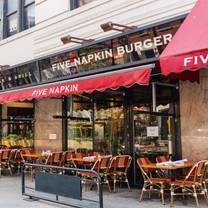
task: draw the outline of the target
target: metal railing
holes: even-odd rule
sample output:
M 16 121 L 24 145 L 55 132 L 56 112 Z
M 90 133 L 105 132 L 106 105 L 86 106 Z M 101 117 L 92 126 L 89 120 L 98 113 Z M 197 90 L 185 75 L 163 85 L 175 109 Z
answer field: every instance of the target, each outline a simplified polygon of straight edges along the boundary
M 65 172 L 69 172 L 86 173 L 93 174 L 96 178 L 97 180 L 99 200 L 98 201 L 87 199 L 79 199 L 82 200 L 93 202 L 95 202 L 99 204 L 99 208 L 103 208 L 103 193 L 102 180 L 100 174 L 93 170 L 82 169 L 76 168 L 64 167 L 48 165 L 34 164 L 29 163 L 25 163 L 22 167 L 21 175 L 22 181 L 22 194 L 23 196 L 27 196 L 31 199 L 34 198 L 56 203 L 69 206 L 78 207 L 80 206 L 75 206 L 72 204 L 67 203 L 59 200 L 59 196 L 64 196 L 57 193 L 55 193 L 57 194 L 51 193 L 57 197 L 54 199 L 43 197 L 39 195 L 41 194 L 35 194 L 26 192 L 27 189 L 33 190 L 37 192 L 36 187 L 34 188 L 27 186 L 26 187 L 26 182 L 25 178 L 26 174 L 26 168 L 32 168 L 48 170 L 55 170 Z M 49 175 L 51 176 L 56 175 L 57 177 L 66 176 L 66 177 L 69 175 L 65 175 L 50 173 L 50 174 L 45 171 L 40 171 L 35 173 L 35 179 L 34 181 L 36 185 L 36 174 L 39 173 L 44 174 L 44 173 Z M 77 176 L 69 176 L 69 181 L 70 183 L 70 177 L 72 177 L 71 179 L 73 179 L 73 177 L 79 177 Z M 82 193 L 82 186 L 80 186 L 81 189 L 80 189 Z M 54 183 L 53 179 L 50 183 Z M 44 194 L 42 190 L 40 193 Z M 72 197 L 68 197 L 66 198 L 70 198 Z M 62 180 L 64 179 L 63 177 Z M 45 192 L 48 193 L 50 192 Z

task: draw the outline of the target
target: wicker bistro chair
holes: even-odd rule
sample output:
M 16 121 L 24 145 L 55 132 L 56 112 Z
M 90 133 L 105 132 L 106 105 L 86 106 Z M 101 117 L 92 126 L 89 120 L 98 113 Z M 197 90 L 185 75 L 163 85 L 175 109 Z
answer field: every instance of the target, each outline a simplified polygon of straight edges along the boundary
M 111 192 L 111 190 L 108 178 L 108 172 L 110 163 L 112 156 L 108 155 L 110 156 L 102 156 L 98 158 L 91 169 L 99 173 L 102 179 L 102 183 L 105 184 L 107 184 L 108 187 L 110 192 Z M 86 172 L 80 172 L 80 174 L 82 178 L 82 183 L 85 184 L 88 182 L 92 182 L 97 184 L 98 187 L 98 185 L 97 176 L 96 178 L 95 174 L 90 173 Z
M 62 158 L 63 152 L 59 151 L 61 152 L 53 152 L 49 155 L 48 156 L 45 162 L 45 165 L 60 166 L 61 168 L 62 164 Z M 55 172 L 59 171 L 57 172 L 61 173 L 63 172 L 56 170 L 58 169 L 54 170 L 52 169 L 54 168 L 50 168 L 50 170 L 45 170 L 43 171 Z
M 76 169 L 76 165 L 73 161 L 72 158 L 76 157 L 75 156 L 75 152 L 69 151 L 65 151 L 64 153 L 63 151 L 61 162 L 62 166 L 71 167 L 75 167 Z
M 131 190 L 130 187 L 127 175 L 127 172 L 132 160 L 131 156 L 127 155 L 120 155 L 112 158 L 109 168 L 109 176 L 113 178 L 113 189 L 115 193 L 116 187 L 116 183 L 119 182 L 123 182 L 127 183 L 128 188 L 129 192 Z
M 169 160 L 169 156 L 167 155 L 161 155 L 156 157 L 156 162 L 159 163 L 168 162 Z M 158 176 L 162 177 L 166 177 L 166 178 L 170 176 L 168 175 L 170 175 L 168 170 L 157 169 L 156 171 Z
M 71 159 L 75 157 L 75 152 L 70 151 L 66 151 L 64 152 L 63 152 L 61 161 L 61 165 L 62 167 L 77 168 L 76 164 L 75 164 L 74 160 Z M 76 171 L 64 171 L 63 169 L 63 174 L 69 174 L 76 175 Z
M 169 156 L 167 155 L 160 155 L 162 156 L 157 156 L 156 158 L 156 162 L 159 163 L 165 162 L 169 161 Z
M 199 204 L 198 197 L 199 194 L 204 195 L 204 196 L 207 201 L 205 190 L 204 192 L 203 183 L 204 179 L 205 171 L 204 172 L 206 165 L 207 161 L 203 160 L 196 163 L 191 169 L 187 175 L 184 180 L 177 180 L 170 183 L 171 187 L 171 207 L 173 206 L 174 198 L 174 196 L 179 195 L 185 196 L 186 195 L 190 195 L 194 197 L 196 202 L 196 207 L 199 208 Z M 176 192 L 177 190 L 181 190 L 183 192 Z
M 165 204 L 164 193 L 164 191 L 165 185 L 170 183 L 170 179 L 168 178 L 153 177 L 152 174 L 152 172 L 155 172 L 155 169 L 151 169 L 143 168 L 142 166 L 146 164 L 149 164 L 152 162 L 149 163 L 149 159 L 147 158 L 138 158 L 137 161 L 137 163 L 140 169 L 144 180 L 144 184 L 142 189 L 140 197 L 140 201 L 142 201 L 143 197 L 145 191 L 148 191 L 150 196 L 151 191 L 157 191 L 161 194 L 162 204 Z
M 37 163 L 37 158 L 31 156 L 29 155 L 35 154 L 34 150 L 30 149 L 23 149 L 25 150 L 21 150 L 19 151 L 20 157 L 21 158 L 19 162 L 20 164 L 21 165 L 27 163 Z M 32 182 L 33 180 L 34 174 L 36 170 L 36 168 L 31 166 L 25 166 L 25 170 L 30 173 L 31 179 Z
M 11 150 L 7 149 L 3 149 L 2 151 L 1 149 L 0 156 L 0 177 L 2 174 L 2 170 L 6 169 L 9 170 L 10 174 L 12 175 L 11 167 L 9 163 L 10 156 Z
M 204 171 L 203 183 L 203 187 L 206 199 L 206 200 L 208 204 L 208 160 L 205 164 Z
M 8 161 L 8 165 L 10 172 L 11 175 L 13 171 L 14 173 L 16 170 L 20 170 L 20 167 L 18 166 L 19 164 L 17 161 L 16 157 L 17 153 L 18 150 L 16 149 L 12 149 L 10 153 Z

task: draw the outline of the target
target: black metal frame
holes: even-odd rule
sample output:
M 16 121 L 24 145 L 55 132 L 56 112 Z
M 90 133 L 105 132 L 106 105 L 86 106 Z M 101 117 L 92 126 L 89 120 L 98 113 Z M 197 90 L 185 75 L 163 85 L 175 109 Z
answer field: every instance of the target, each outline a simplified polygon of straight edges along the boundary
M 68 144 L 68 123 L 67 114 L 68 110 L 67 108 L 68 104 L 68 100 L 66 96 L 62 96 L 62 100 L 61 98 L 62 102 L 62 149 L 63 151 L 67 150 Z
M 25 30 L 25 17 L 24 12 L 25 8 L 35 3 L 35 1 L 32 2 L 26 5 L 24 5 L 25 0 L 18 0 L 17 3 L 17 10 L 9 14 L 7 14 L 7 0 L 4 0 L 0 2 L 3 4 L 3 8 L 2 17 L 0 17 L 1 21 L 2 19 L 1 25 L 2 23 L 0 30 L 2 31 L 2 35 L 0 36 L 0 40 L 9 37 L 8 32 L 8 17 L 16 13 L 17 15 L 17 33 L 22 31 Z M 0 33 L 1 35 L 1 31 Z
M 66 205 L 71 207 L 82 208 L 82 207 L 77 206 L 59 201 L 59 198 L 57 194 L 56 197 L 54 200 L 49 198 L 41 197 L 37 195 L 28 193 L 27 194 L 26 189 L 34 189 L 34 188 L 26 186 L 25 177 L 26 172 L 25 168 L 27 167 L 42 168 L 49 169 L 53 169 L 65 171 L 85 172 L 87 173 L 94 174 L 98 180 L 99 192 L 99 201 L 96 201 L 88 199 L 84 199 L 82 200 L 89 201 L 99 203 L 99 208 L 103 208 L 103 191 L 102 180 L 100 174 L 93 170 L 82 169 L 74 168 L 62 167 L 58 166 L 44 165 L 37 164 L 25 163 L 22 167 L 21 176 L 22 194 L 23 196 L 27 196 L 31 199 L 34 198 L 56 203 L 59 204 Z

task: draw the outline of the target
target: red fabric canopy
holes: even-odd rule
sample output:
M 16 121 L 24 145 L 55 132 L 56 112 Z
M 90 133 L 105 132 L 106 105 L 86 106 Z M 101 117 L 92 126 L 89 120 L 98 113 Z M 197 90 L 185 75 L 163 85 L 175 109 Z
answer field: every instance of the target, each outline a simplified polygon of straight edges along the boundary
M 32 87 L 16 90 L 9 91 L 0 93 L 0 103 L 4 103 L 14 101 L 18 101 L 36 99 L 52 97 L 59 97 L 62 95 L 68 96 L 72 94 L 80 94 L 84 92 L 88 93 L 92 93 L 94 91 L 99 91 L 101 92 L 109 88 L 115 90 L 122 86 L 127 87 L 131 87 L 133 84 L 148 85 L 149 83 L 151 71 L 150 66 L 145 66 L 141 67 L 133 68 L 121 70 L 100 74 L 94 75 L 81 78 L 73 79 L 65 81 L 52 83 L 50 84 Z
M 168 45 L 163 52 L 160 57 L 160 62 L 162 74 L 167 75 L 171 73 L 180 73 L 186 70 L 195 71 L 203 67 L 208 67 L 208 0 L 198 0 L 196 4 L 190 13 L 180 27 L 174 36 L 172 40 Z

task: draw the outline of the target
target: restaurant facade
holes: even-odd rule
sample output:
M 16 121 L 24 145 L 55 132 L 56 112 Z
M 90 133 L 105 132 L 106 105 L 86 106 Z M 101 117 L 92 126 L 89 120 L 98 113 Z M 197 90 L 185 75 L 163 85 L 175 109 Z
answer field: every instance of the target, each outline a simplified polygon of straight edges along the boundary
M 19 62 L 13 63 L 8 60 L 3 60 L 0 75 L 1 83 L 0 88 L 1 116 L 1 126 L 2 144 L 11 147 L 31 147 L 40 151 L 50 150 L 54 151 L 69 150 L 84 152 L 96 151 L 114 155 L 123 154 L 129 154 L 133 157 L 132 170 L 132 180 L 134 184 L 139 183 L 140 178 L 137 171 L 136 158 L 146 156 L 154 160 L 157 155 L 169 155 L 175 159 L 185 157 L 192 160 L 196 160 L 206 157 L 206 150 L 208 145 L 206 131 L 206 116 L 203 109 L 206 109 L 206 68 L 199 71 L 186 71 L 180 75 L 171 73 L 167 76 L 161 69 L 159 59 L 184 21 L 196 1 L 188 1 L 184 3 L 175 0 L 171 2 L 172 10 L 168 12 L 169 3 L 163 1 L 153 2 L 145 1 L 146 5 L 139 1 L 134 1 L 134 5 L 123 1 L 98 1 L 90 2 L 67 13 L 62 11 L 54 17 L 43 17 L 41 12 L 50 2 L 36 1 L 37 24 L 22 36 L 33 42 L 32 50 L 34 55 L 26 55 L 28 60 L 21 61 L 22 55 L 14 52 L 15 57 L 19 55 Z M 83 25 L 80 30 L 81 23 L 74 25 L 73 21 L 86 18 L 91 15 L 94 8 L 99 12 L 103 8 L 110 12 L 114 7 L 116 17 L 111 17 L 103 11 L 93 24 L 94 29 Z M 122 23 L 130 27 L 120 32 L 114 30 L 104 33 L 99 26 L 107 21 Z M 62 40 L 69 35 L 70 31 L 66 23 L 70 23 L 75 29 L 71 31 L 73 36 L 87 39 L 82 44 L 72 43 L 63 44 Z M 147 9 L 160 7 L 161 11 L 168 13 L 162 17 L 153 10 L 154 21 L 148 16 L 135 15 Z M 8 48 L 15 43 L 15 36 L 22 35 L 20 33 L 11 37 L 12 41 L 8 41 Z M 193 58 L 187 58 L 185 63 L 189 64 Z M 49 8 L 48 16 L 53 8 Z M 99 34 L 95 32 L 99 27 Z M 129 9 L 135 12 L 130 14 Z M 200 147 L 198 143 L 204 143 Z M 116 11 L 120 12 L 117 16 Z

